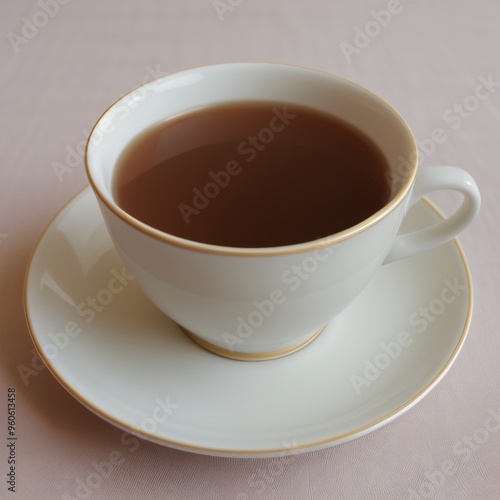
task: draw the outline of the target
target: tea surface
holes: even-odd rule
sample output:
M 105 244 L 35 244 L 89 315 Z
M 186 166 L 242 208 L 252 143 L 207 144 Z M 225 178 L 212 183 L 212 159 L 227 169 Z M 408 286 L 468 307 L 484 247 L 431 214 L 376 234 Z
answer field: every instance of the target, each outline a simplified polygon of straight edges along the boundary
M 386 159 L 375 144 L 357 129 L 327 114 L 291 104 L 261 101 L 226 104 L 199 109 L 157 125 L 145 131 L 131 142 L 121 156 L 114 177 L 114 195 L 118 205 L 135 218 L 166 233 L 198 242 L 233 247 L 273 247 L 305 242 L 328 236 L 348 228 L 364 220 L 383 207 L 389 200 L 390 188 L 385 176 L 388 166 Z

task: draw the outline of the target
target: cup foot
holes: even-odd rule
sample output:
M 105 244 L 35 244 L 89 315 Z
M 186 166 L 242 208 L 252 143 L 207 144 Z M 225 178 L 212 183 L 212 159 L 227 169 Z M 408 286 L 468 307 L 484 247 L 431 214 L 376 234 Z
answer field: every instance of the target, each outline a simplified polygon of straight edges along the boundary
M 203 339 L 182 327 L 182 329 L 189 338 L 202 347 L 210 352 L 223 357 L 235 360 L 244 361 L 261 361 L 279 358 L 289 355 L 305 347 L 313 341 L 318 336 L 322 333 L 326 326 L 325 324 L 324 326 L 317 330 L 303 341 L 296 345 L 283 349 L 265 352 L 251 353 L 241 352 L 223 348 L 213 344 Z

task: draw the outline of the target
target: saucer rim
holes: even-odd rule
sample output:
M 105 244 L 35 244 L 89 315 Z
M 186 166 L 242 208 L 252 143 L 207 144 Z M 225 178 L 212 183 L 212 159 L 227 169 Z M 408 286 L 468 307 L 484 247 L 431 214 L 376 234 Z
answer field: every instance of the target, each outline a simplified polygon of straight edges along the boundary
M 456 237 L 444 244 L 453 243 L 456 247 L 464 269 L 468 287 L 467 300 L 468 308 L 461 334 L 458 341 L 449 357 L 438 372 L 427 385 L 415 394 L 403 404 L 384 415 L 364 425 L 345 433 L 315 442 L 281 448 L 251 449 L 237 449 L 201 446 L 165 438 L 143 430 L 135 428 L 102 410 L 72 387 L 56 369 L 52 364 L 50 358 L 46 356 L 35 334 L 35 329 L 30 317 L 28 298 L 28 283 L 34 259 L 43 240 L 57 219 L 65 213 L 77 199 L 86 195 L 91 191 L 91 186 L 86 186 L 72 197 L 64 205 L 51 219 L 38 238 L 28 262 L 23 285 L 23 306 L 25 318 L 31 339 L 40 357 L 49 371 L 65 390 L 84 406 L 98 416 L 118 428 L 143 439 L 184 451 L 191 451 L 214 456 L 243 457 L 258 457 L 267 458 L 297 451 L 313 451 L 340 444 L 354 438 L 354 436 L 361 437 L 370 430 L 375 430 L 402 415 L 433 389 L 438 382 L 443 378 L 457 357 L 466 339 L 472 318 L 473 308 L 473 287 L 470 270 L 466 257 L 461 245 Z M 442 219 L 446 218 L 439 208 L 425 196 L 420 199 L 426 204 Z

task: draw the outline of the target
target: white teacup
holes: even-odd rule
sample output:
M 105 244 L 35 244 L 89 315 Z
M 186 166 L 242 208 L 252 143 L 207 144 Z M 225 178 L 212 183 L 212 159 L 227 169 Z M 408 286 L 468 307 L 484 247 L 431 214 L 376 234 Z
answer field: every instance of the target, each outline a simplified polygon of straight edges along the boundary
M 468 173 L 456 167 L 433 167 L 417 170 L 418 154 L 415 139 L 401 116 L 383 100 L 367 90 L 349 81 L 323 72 L 292 66 L 263 63 L 237 63 L 203 67 L 163 77 L 136 90 L 117 101 L 103 114 L 90 134 L 85 157 L 88 176 L 117 251 L 148 297 L 202 346 L 218 354 L 235 359 L 252 360 L 269 359 L 289 354 L 303 347 L 315 338 L 327 323 L 355 299 L 382 265 L 441 245 L 461 232 L 476 217 L 480 204 L 480 194 L 474 181 Z M 120 208 L 113 197 L 112 180 L 119 156 L 132 139 L 149 127 L 197 108 L 232 101 L 248 100 L 286 102 L 321 110 L 351 123 L 373 140 L 383 152 L 390 166 L 391 199 L 383 208 L 355 226 L 321 240 L 274 248 L 231 248 L 190 241 L 155 229 L 134 218 Z M 440 189 L 457 190 L 465 196 L 457 212 L 442 222 L 414 233 L 398 235 L 398 231 L 407 210 L 425 194 Z

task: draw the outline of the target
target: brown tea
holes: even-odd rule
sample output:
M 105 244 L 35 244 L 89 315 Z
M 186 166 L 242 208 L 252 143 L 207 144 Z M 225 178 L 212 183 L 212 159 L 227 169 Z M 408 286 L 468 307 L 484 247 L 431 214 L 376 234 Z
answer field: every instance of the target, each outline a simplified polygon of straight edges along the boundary
M 121 156 L 114 176 L 114 195 L 118 205 L 135 218 L 153 227 L 176 236 L 203 243 L 235 247 L 274 247 L 310 241 L 331 235 L 363 221 L 389 202 L 390 188 L 385 175 L 389 166 L 381 151 L 368 137 L 347 123 L 324 113 L 292 104 L 259 101 L 225 104 L 194 110 L 148 129 L 130 143 Z

